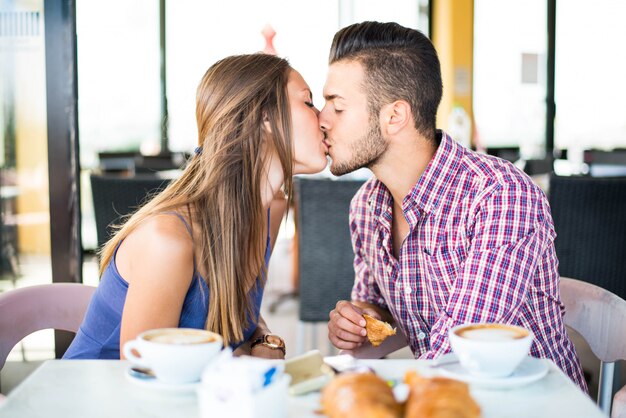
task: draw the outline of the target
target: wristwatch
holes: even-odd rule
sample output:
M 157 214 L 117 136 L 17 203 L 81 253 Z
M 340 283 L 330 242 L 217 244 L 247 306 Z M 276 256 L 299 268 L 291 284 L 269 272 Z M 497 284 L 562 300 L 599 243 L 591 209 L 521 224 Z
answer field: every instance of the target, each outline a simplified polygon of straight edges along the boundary
M 282 351 L 283 355 L 287 354 L 284 341 L 280 336 L 273 334 L 264 334 L 264 335 L 256 339 L 251 343 L 250 347 L 252 348 L 259 344 L 269 348 Z

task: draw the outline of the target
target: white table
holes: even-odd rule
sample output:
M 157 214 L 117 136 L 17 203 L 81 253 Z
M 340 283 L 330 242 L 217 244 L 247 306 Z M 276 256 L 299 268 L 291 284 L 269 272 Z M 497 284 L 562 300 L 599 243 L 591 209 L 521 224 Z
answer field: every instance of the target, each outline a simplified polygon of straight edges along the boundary
M 196 393 L 178 394 L 137 385 L 125 376 L 129 363 L 125 361 L 97 360 L 51 360 L 44 363 L 21 384 L 11 392 L 0 409 L 0 417 L 52 418 L 57 417 L 184 417 L 191 418 L 199 416 Z M 551 363 L 548 375 L 536 382 L 523 387 L 509 390 L 489 390 L 472 388 L 472 394 L 482 408 L 483 418 L 532 417 L 570 417 L 599 418 L 604 416 L 589 397 L 584 394 L 558 369 Z M 400 379 L 406 370 L 415 369 L 429 374 L 428 361 L 412 360 L 370 360 L 364 362 L 386 379 Z M 321 418 L 313 412 L 319 407 L 319 393 L 313 393 L 305 396 L 289 398 L 289 416 L 301 418 Z

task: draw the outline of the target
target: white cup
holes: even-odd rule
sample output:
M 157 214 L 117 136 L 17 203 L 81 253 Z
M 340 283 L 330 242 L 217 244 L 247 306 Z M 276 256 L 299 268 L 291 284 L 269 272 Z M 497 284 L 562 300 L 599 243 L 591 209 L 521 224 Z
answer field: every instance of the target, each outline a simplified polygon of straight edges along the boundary
M 478 324 L 465 324 L 454 327 L 449 331 L 449 339 L 451 347 L 459 359 L 461 366 L 471 374 L 479 377 L 498 378 L 510 376 L 521 362 L 527 357 L 534 337 L 532 332 L 522 327 L 512 325 L 493 323 L 480 323 Z
M 136 339 L 127 342 L 124 346 L 124 356 L 134 364 L 143 367 L 150 368 L 160 381 L 173 384 L 181 384 L 199 381 L 204 367 L 213 360 L 223 347 L 223 340 L 221 336 L 210 331 L 197 329 L 183 328 L 162 328 L 146 331 L 138 335 Z M 139 353 L 139 357 L 134 353 Z

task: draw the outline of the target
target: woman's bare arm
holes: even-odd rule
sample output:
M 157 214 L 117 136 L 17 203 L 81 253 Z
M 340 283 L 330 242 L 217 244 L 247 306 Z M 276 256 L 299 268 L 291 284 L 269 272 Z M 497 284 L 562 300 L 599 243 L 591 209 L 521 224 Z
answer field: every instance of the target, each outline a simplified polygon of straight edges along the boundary
M 120 337 L 120 349 L 126 341 L 133 339 L 140 333 L 149 329 L 178 326 L 185 296 L 190 286 L 193 275 L 193 248 L 191 238 L 185 226 L 175 215 L 157 215 L 146 220 L 122 242 L 117 254 L 116 264 L 121 275 L 128 283 L 128 290 L 123 310 Z

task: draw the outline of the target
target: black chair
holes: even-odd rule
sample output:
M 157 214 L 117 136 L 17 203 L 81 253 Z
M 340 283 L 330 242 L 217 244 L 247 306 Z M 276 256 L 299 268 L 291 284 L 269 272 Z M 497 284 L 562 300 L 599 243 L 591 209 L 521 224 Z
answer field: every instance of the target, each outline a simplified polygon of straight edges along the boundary
M 340 299 L 349 299 L 354 280 L 353 262 L 354 258 L 349 229 L 349 205 L 352 198 L 364 181 L 300 178 L 296 178 L 294 182 L 298 241 L 298 260 L 300 309 L 299 313 L 300 329 L 298 340 L 298 351 L 302 353 L 304 345 L 304 335 L 303 324 L 308 323 L 327 322 L 329 313 Z M 313 326 L 313 340 L 315 340 L 315 327 Z
M 139 152 L 99 152 L 99 165 L 98 169 L 101 173 L 123 175 L 128 176 L 153 174 L 160 171 L 177 170 L 183 169 L 190 156 L 188 153 L 167 151 L 156 155 L 143 155 Z
M 520 159 L 520 147 L 487 147 L 485 152 L 489 155 L 495 156 L 506 160 L 511 162 L 515 162 Z
M 626 149 L 616 149 L 609 151 L 591 149 L 584 151 L 583 159 L 589 168 L 589 174 L 593 177 L 621 177 L 626 176 Z
M 160 171 L 182 170 L 190 156 L 190 154 L 178 152 L 166 152 L 156 155 L 148 156 L 139 154 L 135 156 L 134 162 L 135 170 L 135 174 L 139 175 L 144 174 L 153 174 Z
M 136 152 L 98 152 L 99 164 L 99 170 L 104 173 L 118 173 L 133 174 L 135 169 L 135 158 L 138 153 Z
M 111 226 L 120 223 L 123 217 L 137 210 L 147 199 L 165 188 L 170 180 L 151 176 L 143 177 L 139 176 L 127 177 L 100 175 L 91 174 L 91 185 L 96 223 L 98 247 L 100 247 L 110 239 L 112 232 Z
M 559 261 L 559 271 L 561 276 L 576 278 L 600 286 L 626 300 L 626 177 L 600 178 L 575 176 L 563 177 L 552 174 L 550 179 L 549 198 L 557 236 L 555 242 L 556 251 Z
M 14 288 L 17 279 L 20 275 L 19 266 L 18 239 L 18 226 L 15 217 L 17 201 L 17 187 L 13 186 L 1 186 L 9 190 L 2 189 L 0 208 L 0 280 L 10 279 Z
M 554 169 L 554 158 L 549 156 L 541 159 L 531 159 L 525 160 L 524 167 L 524 172 L 530 176 L 533 176 L 552 173 Z

